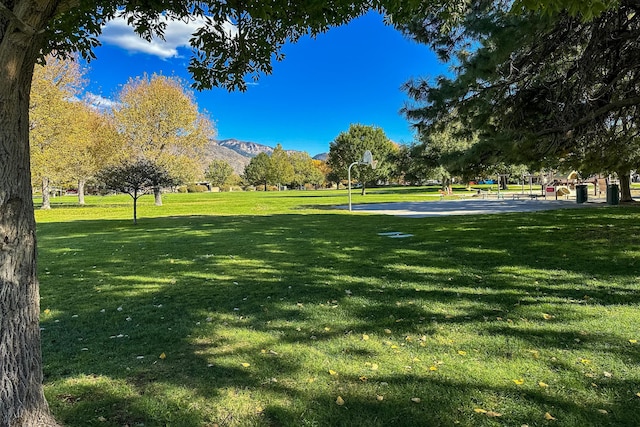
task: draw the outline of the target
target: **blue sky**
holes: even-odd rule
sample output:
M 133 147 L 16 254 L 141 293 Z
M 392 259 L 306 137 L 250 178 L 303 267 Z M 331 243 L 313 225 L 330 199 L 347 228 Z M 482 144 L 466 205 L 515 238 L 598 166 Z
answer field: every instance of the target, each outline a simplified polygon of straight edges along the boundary
M 215 122 L 218 139 L 233 138 L 273 146 L 280 142 L 285 149 L 306 151 L 312 155 L 328 151 L 329 143 L 341 132 L 348 130 L 351 123 L 380 126 L 393 141 L 407 144 L 414 139 L 408 122 L 398 113 L 408 99 L 399 87 L 411 77 L 431 77 L 444 73 L 446 69 L 429 49 L 404 38 L 392 28 L 384 25 L 381 15 L 370 13 L 342 27 L 334 28 L 314 39 L 306 37 L 297 43 L 285 46 L 285 61 L 275 63 L 272 75 L 262 77 L 245 92 L 229 93 L 221 88 L 195 93 L 198 105 Z M 182 23 L 168 29 L 167 43 L 155 42 L 150 44 L 137 38 L 125 25 L 117 22 L 107 26 L 101 39 L 103 46 L 95 50 L 97 58 L 88 65 L 89 92 L 112 100 L 130 77 L 156 73 L 179 76 L 190 81 L 186 68 L 191 51 L 185 45 L 192 30 Z

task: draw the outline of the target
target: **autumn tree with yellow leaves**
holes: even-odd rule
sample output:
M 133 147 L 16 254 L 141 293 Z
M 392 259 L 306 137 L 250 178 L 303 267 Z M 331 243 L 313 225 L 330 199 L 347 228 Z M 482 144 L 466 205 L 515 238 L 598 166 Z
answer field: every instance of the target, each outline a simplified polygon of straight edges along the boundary
M 64 157 L 60 162 L 61 175 L 66 181 L 75 182 L 78 190 L 78 203 L 84 205 L 85 186 L 88 180 L 96 176 L 98 172 L 107 166 L 116 164 L 124 158 L 124 154 L 122 146 L 122 139 L 117 133 L 113 121 L 109 116 L 83 103 L 74 103 L 69 106 L 73 115 L 69 123 L 69 132 L 72 137 L 68 139 L 64 152 Z
M 77 62 L 69 60 L 63 60 L 53 57 L 48 57 L 46 66 L 36 65 L 31 91 L 31 100 L 29 110 L 29 122 L 30 130 L 29 134 L 32 180 L 34 186 L 40 186 L 42 194 L 42 209 L 50 209 L 50 181 L 61 178 L 62 166 L 70 143 L 74 140 L 73 123 L 76 118 L 72 102 L 82 88 L 82 71 Z
M 123 139 L 124 144 L 123 148 L 129 158 L 136 160 L 145 160 L 163 167 L 176 182 L 188 182 L 200 178 L 203 172 L 203 152 L 206 145 L 214 135 L 213 124 L 200 112 L 192 94 L 186 90 L 180 79 L 156 75 L 150 77 L 146 75 L 129 81 L 123 88 L 119 95 L 118 104 L 114 107 L 113 114 L 116 129 Z M 154 192 L 157 205 L 162 205 L 161 188 L 155 187 Z

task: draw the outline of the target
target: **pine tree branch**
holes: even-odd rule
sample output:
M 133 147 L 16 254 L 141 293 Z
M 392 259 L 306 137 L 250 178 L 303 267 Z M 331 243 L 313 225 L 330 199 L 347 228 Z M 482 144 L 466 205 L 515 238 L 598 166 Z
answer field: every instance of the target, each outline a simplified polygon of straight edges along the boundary
M 610 103 L 591 112 L 582 118 L 574 122 L 567 125 L 542 130 L 536 133 L 535 136 L 540 137 L 553 134 L 566 133 L 587 124 L 588 123 L 611 111 L 624 107 L 628 107 L 640 104 L 640 97 L 633 97 L 619 100 Z

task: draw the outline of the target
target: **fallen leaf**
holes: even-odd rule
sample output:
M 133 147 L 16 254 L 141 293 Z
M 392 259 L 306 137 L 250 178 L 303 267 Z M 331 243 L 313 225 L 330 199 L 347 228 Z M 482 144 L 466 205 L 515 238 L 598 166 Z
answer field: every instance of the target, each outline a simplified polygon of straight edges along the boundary
M 51 312 L 51 310 L 49 309 L 45 309 L 44 312 L 44 314 L 49 315 Z
M 166 359 L 166 355 L 164 352 L 160 354 L 159 357 L 159 358 L 163 360 Z
M 581 363 L 585 365 L 587 365 L 591 363 L 591 360 L 583 358 L 583 359 L 580 360 L 580 364 Z
M 556 420 L 556 418 L 552 416 L 549 412 L 546 412 L 544 416 L 545 419 L 550 421 L 552 420 Z
M 376 398 L 378 401 L 382 401 L 384 400 L 384 396 L 380 395 L 377 395 Z
M 462 350 L 458 350 L 457 354 L 458 352 L 458 354 L 463 356 L 467 354 L 467 352 Z
M 524 384 L 524 379 L 516 379 L 512 380 L 516 385 L 520 385 Z
M 538 384 L 539 386 L 544 388 L 549 386 L 548 385 L 548 384 L 545 383 L 541 381 Z
M 435 366 L 430 366 L 429 370 L 432 371 L 436 371 L 438 370 L 437 366 L 433 365 Z
M 328 372 L 331 376 L 336 376 L 339 374 L 335 371 L 330 369 Z
M 362 335 L 362 340 L 366 341 L 369 340 L 369 336 L 365 334 Z
M 598 409 L 598 412 L 602 414 L 606 414 L 604 415 L 608 414 L 608 411 L 604 409 Z
M 639 392 L 635 394 L 637 395 L 636 396 L 640 398 L 640 392 Z
M 476 408 L 475 407 L 474 412 L 483 414 L 487 413 L 487 411 L 481 408 Z
M 247 363 L 245 362 L 241 364 L 242 366 L 246 368 L 247 367 L 251 366 L 250 363 Z
M 378 364 L 374 363 L 372 363 L 371 368 L 373 370 L 378 370 L 379 367 Z
M 417 397 L 413 397 L 412 399 L 411 397 L 411 401 L 414 403 L 420 403 L 421 401 L 421 399 Z
M 552 315 L 547 313 L 543 313 L 542 315 L 545 320 L 550 320 L 554 318 L 554 316 Z
M 614 375 L 611 373 L 606 371 L 602 374 L 607 378 L 610 378 Z
M 634 344 L 638 343 L 638 340 L 636 339 L 629 339 L 629 343 Z M 46 310 L 45 311 L 46 313 Z
M 341 396 L 338 396 L 335 403 L 340 406 L 342 406 L 346 403 L 345 402 Z
M 492 411 L 489 411 L 485 414 L 489 417 L 501 417 L 502 415 L 503 414 Z
M 386 334 L 390 334 L 393 332 L 389 329 L 384 329 L 384 331 Z
M 359 378 L 362 382 L 366 382 L 368 379 L 368 377 L 364 376 L 360 376 Z

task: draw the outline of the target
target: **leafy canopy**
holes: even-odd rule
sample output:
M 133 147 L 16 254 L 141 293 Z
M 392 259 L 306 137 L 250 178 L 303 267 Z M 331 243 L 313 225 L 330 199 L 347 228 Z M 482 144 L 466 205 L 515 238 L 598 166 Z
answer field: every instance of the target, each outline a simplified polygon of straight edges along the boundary
M 330 145 L 330 149 L 327 161 L 333 172 L 341 179 L 346 179 L 348 175 L 348 168 L 352 163 L 360 161 L 365 151 L 370 150 L 377 164 L 376 169 L 369 167 L 352 167 L 352 178 L 364 184 L 387 178 L 392 171 L 393 165 L 390 157 L 396 150 L 394 144 L 390 141 L 381 128 L 374 126 L 368 126 L 360 124 L 352 124 L 348 131 L 340 133 Z

